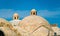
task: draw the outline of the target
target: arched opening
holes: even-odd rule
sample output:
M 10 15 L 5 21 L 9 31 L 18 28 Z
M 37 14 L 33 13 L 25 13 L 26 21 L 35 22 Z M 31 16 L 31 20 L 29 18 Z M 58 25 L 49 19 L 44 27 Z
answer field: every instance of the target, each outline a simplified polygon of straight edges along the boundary
M 55 31 L 54 36 L 57 36 L 57 33 Z
M 16 19 L 16 17 L 13 18 Z
M 35 15 L 35 12 L 32 14 Z
M 5 36 L 4 32 L 0 30 L 0 36 Z

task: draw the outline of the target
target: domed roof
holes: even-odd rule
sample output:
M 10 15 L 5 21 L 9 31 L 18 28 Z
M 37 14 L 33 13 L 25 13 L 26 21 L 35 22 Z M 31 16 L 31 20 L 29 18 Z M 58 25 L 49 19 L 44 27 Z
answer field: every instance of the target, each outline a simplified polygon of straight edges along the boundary
M 16 14 L 15 12 L 13 16 L 18 16 L 17 12 Z
M 19 20 L 19 16 L 18 13 L 14 13 L 13 18 L 14 19 L 9 22 L 14 26 L 17 26 L 21 20 Z
M 30 10 L 33 11 L 37 11 L 34 9 Z
M 27 17 L 26 17 L 22 20 L 23 22 L 32 23 L 38 23 L 38 24 L 42 23 L 49 24 L 48 21 L 41 17 L 36 15 L 31 15 Z
M 19 25 L 21 25 L 19 26 L 28 31 L 32 31 L 31 32 L 35 30 L 37 27 L 42 26 L 42 25 L 46 26 L 48 26 L 46 27 L 50 29 L 50 25 L 49 25 L 48 21 L 41 17 L 36 15 L 31 15 L 27 17 L 26 17 L 21 21 Z

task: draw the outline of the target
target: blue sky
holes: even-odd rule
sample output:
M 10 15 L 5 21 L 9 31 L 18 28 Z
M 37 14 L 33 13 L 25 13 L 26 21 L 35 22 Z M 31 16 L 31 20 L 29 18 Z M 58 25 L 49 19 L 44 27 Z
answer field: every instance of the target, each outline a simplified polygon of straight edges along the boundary
M 45 19 L 49 21 L 50 24 L 58 24 L 58 27 L 60 27 L 60 0 L 0 0 L 0 18 L 4 18 L 8 20 L 12 20 L 12 16 L 14 13 L 18 13 L 20 17 L 20 19 L 24 19 L 23 18 L 30 15 L 30 10 L 34 8 L 35 9 L 37 10 L 37 15 L 40 16 L 44 17 Z

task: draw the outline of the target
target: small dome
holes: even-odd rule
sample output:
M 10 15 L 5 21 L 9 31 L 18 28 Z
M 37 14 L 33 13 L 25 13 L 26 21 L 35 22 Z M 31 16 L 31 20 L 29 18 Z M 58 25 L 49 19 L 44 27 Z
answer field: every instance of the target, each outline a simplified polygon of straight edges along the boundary
M 32 15 L 37 15 L 37 11 L 34 9 L 32 9 L 30 13 Z
M 16 14 L 15 12 L 13 16 L 18 16 L 17 12 Z
M 21 21 L 19 25 L 21 25 L 19 26 L 28 31 L 32 31 L 31 32 L 38 27 L 44 25 L 48 27 L 50 30 L 50 26 L 48 22 L 49 21 L 47 21 L 43 18 L 39 16 L 33 15 L 29 15 L 31 16 L 26 17 Z
M 33 11 L 37 11 L 34 9 L 30 10 Z
M 13 16 L 14 21 L 15 20 L 18 20 L 19 18 L 19 16 L 16 12 Z
M 17 26 L 21 20 L 19 20 L 19 16 L 18 13 L 14 13 L 13 18 L 14 19 L 9 22 L 12 23 L 13 26 Z

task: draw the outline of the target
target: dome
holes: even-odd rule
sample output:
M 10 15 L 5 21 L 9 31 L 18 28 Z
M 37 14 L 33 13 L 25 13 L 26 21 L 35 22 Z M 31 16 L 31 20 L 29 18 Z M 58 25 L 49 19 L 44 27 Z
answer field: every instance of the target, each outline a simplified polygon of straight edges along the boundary
M 37 11 L 34 9 L 32 9 L 30 13 L 32 15 L 37 15 Z
M 14 13 L 13 18 L 14 19 L 9 22 L 14 26 L 17 26 L 21 20 L 19 20 L 19 16 L 18 13 Z
M 28 31 L 32 31 L 31 32 L 33 31 L 38 27 L 43 25 L 50 29 L 50 25 L 49 25 L 48 21 L 41 17 L 36 15 L 31 15 L 27 17 L 26 17 L 21 21 L 19 25 L 20 25 L 20 27 Z
M 23 22 L 25 22 L 30 23 L 28 22 L 32 23 L 30 22 L 35 23 L 41 24 L 39 23 L 49 24 L 48 21 L 43 18 L 39 16 L 33 15 L 26 17 L 21 21 Z
M 13 16 L 18 16 L 17 12 L 16 14 L 15 12 Z
M 37 11 L 34 9 L 30 10 L 33 11 Z
M 13 16 L 14 21 L 15 20 L 19 19 L 19 17 L 18 13 L 15 13 Z

